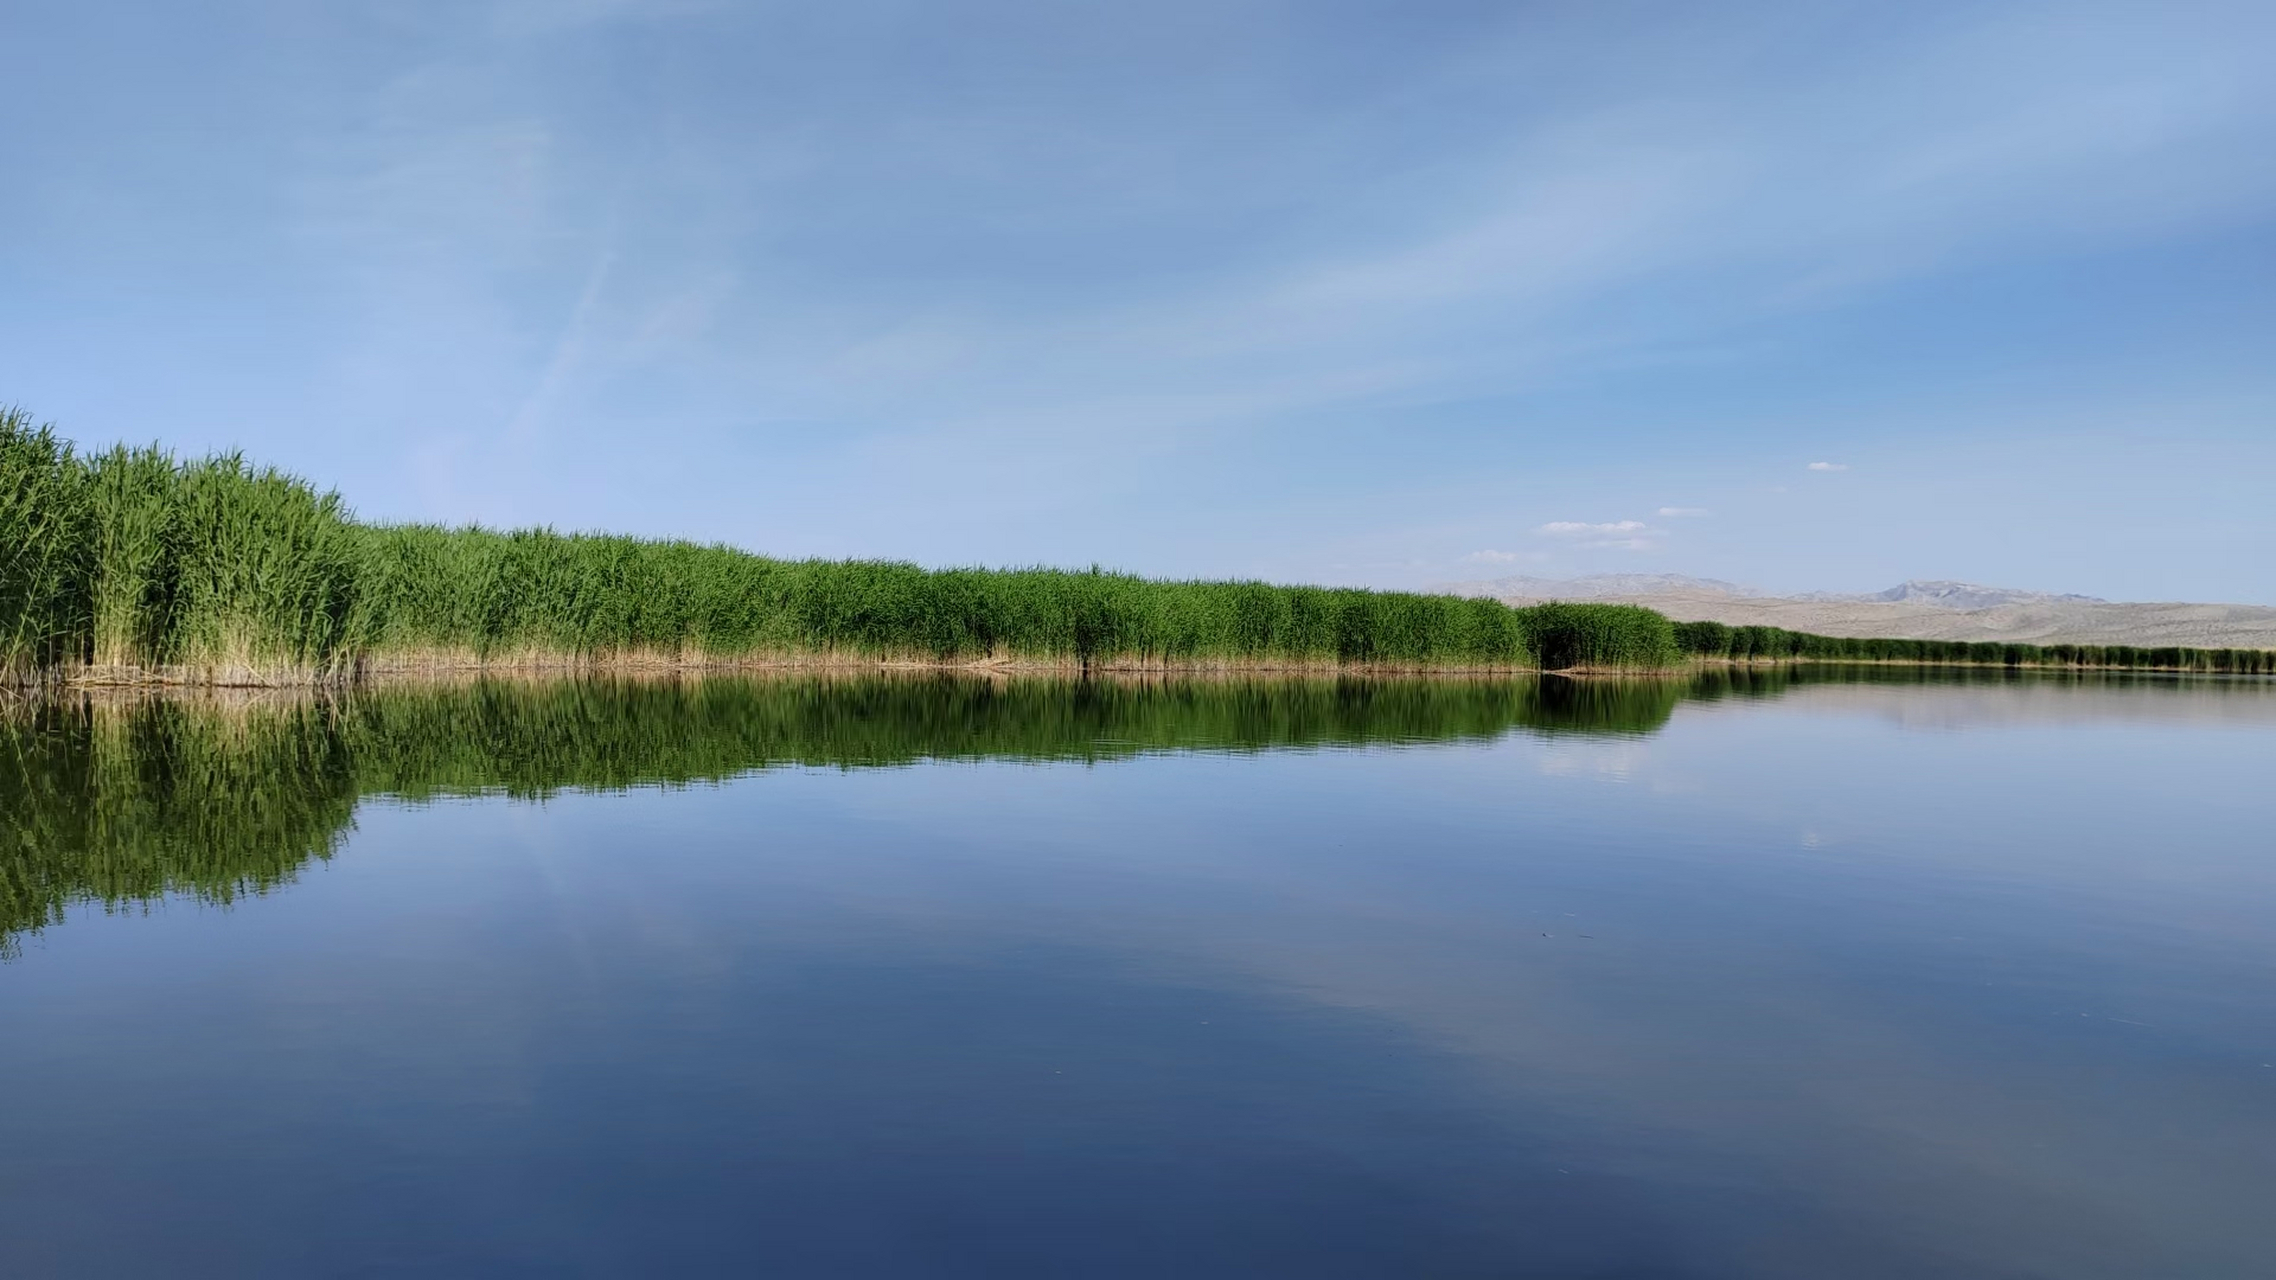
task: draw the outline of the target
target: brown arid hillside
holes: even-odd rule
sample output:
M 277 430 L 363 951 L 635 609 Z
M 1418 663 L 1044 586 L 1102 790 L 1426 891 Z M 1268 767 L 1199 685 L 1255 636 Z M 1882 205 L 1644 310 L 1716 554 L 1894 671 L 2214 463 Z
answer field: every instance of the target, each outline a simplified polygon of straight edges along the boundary
M 1810 594 L 1777 597 L 1725 582 L 1668 575 L 1619 574 L 1559 580 L 1521 577 L 1448 584 L 1440 589 L 1463 595 L 1488 596 L 1514 604 L 1554 599 L 1636 604 L 1655 609 L 1678 621 L 1715 621 L 1733 625 L 1766 625 L 1831 636 L 2152 646 L 2175 645 L 2211 648 L 2276 648 L 2276 607 L 2176 602 L 2132 603 L 1949 582 L 1910 582 L 1873 595 Z

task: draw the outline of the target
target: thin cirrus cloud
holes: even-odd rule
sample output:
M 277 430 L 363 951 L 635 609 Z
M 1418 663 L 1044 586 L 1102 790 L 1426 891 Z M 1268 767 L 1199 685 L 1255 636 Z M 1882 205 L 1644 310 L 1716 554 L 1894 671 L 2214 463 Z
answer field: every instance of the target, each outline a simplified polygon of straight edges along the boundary
M 1608 522 L 1552 521 L 1539 526 L 1536 531 L 1540 535 L 1567 541 L 1582 548 L 1605 549 L 1651 550 L 1659 546 L 1654 536 L 1658 532 L 1644 522 L 1630 519 Z
M 1647 532 L 1649 527 L 1643 522 L 1632 519 L 1612 522 L 1597 523 L 1562 521 L 1549 522 L 1539 526 L 1537 531 L 1542 534 L 1555 537 L 1577 537 L 1630 535 Z
M 1807 464 L 1806 470 L 1817 472 L 1839 472 L 1849 470 L 1849 466 L 1845 464 L 1823 461 L 1814 461 Z
M 369 6 L 232 6 L 243 22 L 181 26 L 161 0 L 53 9 L 18 76 L 25 124 L 0 142 L 29 198 L 0 208 L 0 384 L 91 446 L 152 436 L 190 452 L 233 447 L 337 483 L 373 518 L 546 523 L 731 541 L 783 555 L 913 556 L 934 564 L 1103 562 L 1166 576 L 1322 576 L 1327 535 L 1380 546 L 1418 528 L 1502 529 L 1511 492 L 1588 493 L 1604 456 L 1642 458 L 1625 492 L 1715 492 L 1684 443 L 1709 430 L 1769 493 L 1794 449 L 1967 424 L 1971 442 L 2016 447 L 2187 385 L 2175 408 L 2124 410 L 2201 446 L 2252 434 L 2267 376 L 2235 323 L 2260 303 L 2253 258 L 2276 211 L 2276 167 L 2258 163 L 2276 121 L 2275 6 L 2231 0 L 2154 7 L 2099 0 L 1888 6 L 1870 33 L 1804 0 L 1742 0 L 1733 7 L 1293 5 L 1173 0 L 1155 6 L 981 6 L 848 0 L 785 28 L 774 8 L 693 0 L 431 0 L 386 5 L 388 39 L 370 39 Z M 2171 557 L 2139 538 L 2088 557 L 2106 513 L 2070 502 L 2049 509 L 2081 532 L 2000 545 L 2001 571 L 2070 582 L 2170 581 Z M 1848 544 L 1774 534 L 1772 507 L 1720 542 L 1738 577 L 1850 576 Z M 1210 477 L 1297 448 L 1321 462 L 1311 489 L 1269 521 L 1218 500 Z M 1696 508 L 1668 507 L 1643 527 L 1483 533 L 1538 558 L 1684 537 Z M 2129 461 L 2173 470 L 2126 490 L 2144 527 L 2176 527 L 2204 504 L 2192 448 Z M 1958 525 L 1926 502 L 1875 509 L 1873 545 L 1927 556 Z M 2191 558 L 2255 600 L 2275 590 L 2267 557 Z M 2142 279 L 2191 281 L 2156 293 L 2158 344 L 2135 344 Z M 1427 446 L 1380 460 L 1370 442 L 1389 430 L 1426 432 Z M 1367 584 L 1389 587 L 1416 569 L 1370 556 Z M 1904 359 L 1854 334 L 1911 334 Z M 183 298 L 230 323 L 184 325 Z M 626 459 L 628 429 L 658 444 Z

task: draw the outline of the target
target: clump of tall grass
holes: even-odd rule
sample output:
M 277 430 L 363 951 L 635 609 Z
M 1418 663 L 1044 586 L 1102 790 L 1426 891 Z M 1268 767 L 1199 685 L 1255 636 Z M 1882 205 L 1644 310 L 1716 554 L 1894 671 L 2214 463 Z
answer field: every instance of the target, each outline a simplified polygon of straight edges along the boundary
M 0 408 L 0 677 L 22 681 L 67 660 L 85 626 L 86 471 L 48 425 L 35 426 L 21 408 Z
M 179 467 L 169 533 L 173 574 L 168 657 L 175 663 L 214 672 L 330 674 L 348 660 L 346 628 L 357 591 L 359 547 L 340 500 L 273 469 L 254 469 L 235 454 Z
M 0 411 L 0 679 L 90 667 L 204 679 L 301 681 L 343 671 L 352 658 L 347 627 L 362 571 L 357 534 L 338 498 L 272 469 L 254 468 L 234 454 L 185 463 L 155 448 L 119 448 L 83 459 L 18 410 Z
M 1663 614 L 1636 606 L 1548 602 L 1522 610 L 1534 639 L 1534 648 L 1540 667 L 1550 670 L 1577 668 L 1638 666 L 1661 667 L 1674 665 L 1681 657 L 1673 625 Z
M 174 610 L 178 470 L 172 458 L 154 447 L 132 449 L 122 446 L 91 459 L 87 492 L 90 542 L 88 563 L 93 665 L 107 669 L 160 664 L 167 658 Z

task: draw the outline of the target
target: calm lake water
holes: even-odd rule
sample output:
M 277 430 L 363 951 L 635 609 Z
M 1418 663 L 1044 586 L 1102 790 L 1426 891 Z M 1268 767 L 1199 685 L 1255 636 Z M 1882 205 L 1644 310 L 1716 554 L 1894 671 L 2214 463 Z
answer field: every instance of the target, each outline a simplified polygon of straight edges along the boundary
M 955 1276 L 2228 1278 L 2276 1275 L 2276 691 L 2266 683 L 1819 670 L 1659 685 L 1551 681 L 1070 685 L 933 679 L 500 686 L 368 693 L 336 703 L 16 705 L 0 723 L 0 1275 L 37 1276 Z

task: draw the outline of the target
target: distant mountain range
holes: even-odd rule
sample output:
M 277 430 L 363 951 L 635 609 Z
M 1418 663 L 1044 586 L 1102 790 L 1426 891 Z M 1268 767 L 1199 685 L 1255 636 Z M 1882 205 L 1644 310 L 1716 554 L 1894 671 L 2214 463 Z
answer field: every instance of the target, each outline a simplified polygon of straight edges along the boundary
M 1671 574 L 1636 574 L 1614 573 L 1559 579 L 1513 576 L 1477 582 L 1453 583 L 1438 589 L 1458 594 L 1531 599 L 1591 600 L 1649 594 L 1680 593 L 1720 594 L 1736 597 L 1761 597 L 1768 593 L 1725 581 Z
M 2053 594 L 2012 588 L 1992 587 L 1946 580 L 1919 580 L 1915 579 L 1880 592 L 1863 595 L 1845 595 L 1833 593 L 1808 593 L 1794 598 L 1810 600 L 1916 602 L 1950 609 L 1969 610 L 1987 609 L 2010 605 L 2053 602 L 2112 603 L 2101 598 L 2076 594 Z
M 1442 585 L 1438 590 L 1525 603 L 1555 599 L 1634 603 L 1654 608 L 1679 620 L 1711 620 L 1737 625 L 1772 625 L 1822 634 L 1940 639 L 2276 648 L 2276 607 L 2214 604 L 2114 602 L 2086 595 L 2050 593 L 1945 580 L 1912 580 L 1879 592 L 1856 594 L 1814 592 L 1782 597 L 1728 581 L 1669 574 L 1603 574 L 1564 579 L 1519 576 Z
M 1703 594 L 1745 599 L 1775 599 L 1766 591 L 1721 580 L 1672 574 L 1634 574 L 1616 573 L 1557 579 L 1515 576 L 1481 582 L 1452 584 L 1446 588 L 1459 594 L 1490 595 L 1501 598 L 1592 600 L 1654 594 Z M 1819 602 L 1914 602 L 1952 609 L 1971 610 L 2040 602 L 2111 603 L 2101 598 L 2074 594 L 2055 594 L 1945 580 L 1913 580 L 1878 592 L 1858 594 L 1811 592 L 1783 598 Z

